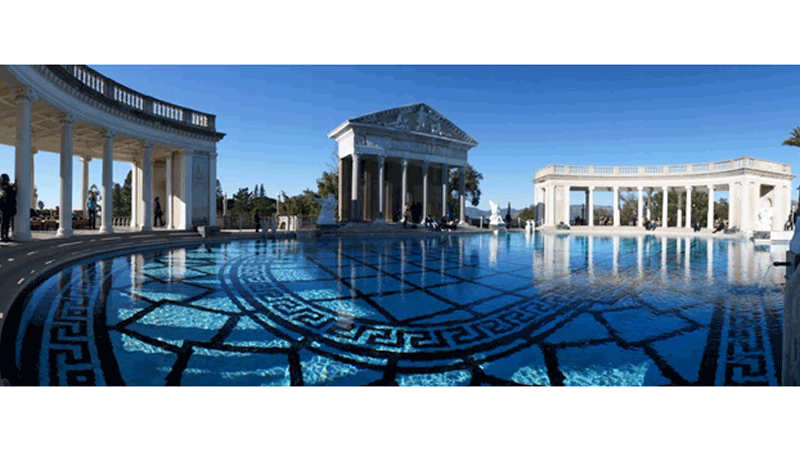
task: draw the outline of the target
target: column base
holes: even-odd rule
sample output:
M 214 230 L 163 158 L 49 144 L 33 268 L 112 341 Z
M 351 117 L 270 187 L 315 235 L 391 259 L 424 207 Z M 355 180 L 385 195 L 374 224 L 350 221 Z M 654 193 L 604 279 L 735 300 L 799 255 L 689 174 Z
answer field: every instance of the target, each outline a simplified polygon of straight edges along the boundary
M 385 224 L 386 222 L 387 221 L 383 218 L 378 218 L 372 223 L 379 224 Z
M 26 230 L 16 231 L 16 230 L 11 233 L 12 239 L 13 240 L 19 242 L 27 242 L 32 240 L 30 230 Z
M 474 228 L 476 228 L 469 224 L 465 221 L 462 221 L 458 223 L 457 228 L 461 229 L 465 229 Z
M 138 228 L 138 231 L 152 231 L 152 227 L 150 226 L 142 226 Z
M 101 226 L 99 230 L 99 233 L 102 234 L 113 234 L 114 232 L 112 227 L 105 227 Z
M 56 237 L 58 238 L 69 237 L 73 236 L 74 233 L 72 229 L 66 229 L 60 228 L 57 230 Z

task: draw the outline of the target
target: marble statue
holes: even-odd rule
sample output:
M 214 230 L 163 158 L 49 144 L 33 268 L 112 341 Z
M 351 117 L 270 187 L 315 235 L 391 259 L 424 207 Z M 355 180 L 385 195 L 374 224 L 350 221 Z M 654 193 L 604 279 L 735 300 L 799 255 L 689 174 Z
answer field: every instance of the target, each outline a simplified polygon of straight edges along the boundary
M 527 220 L 526 223 L 525 228 L 525 232 L 528 233 L 533 233 L 534 231 L 534 225 L 532 220 Z
M 766 203 L 762 203 L 761 209 L 759 211 L 757 216 L 756 231 L 767 231 L 771 230 L 772 226 L 772 222 L 773 210 Z
M 506 225 L 499 211 L 499 204 L 495 203 L 496 202 L 489 200 L 491 215 L 489 221 L 489 229 L 496 229 L 502 231 L 506 231 Z
M 336 225 L 335 219 L 335 215 L 337 210 L 338 202 L 330 193 L 327 198 L 323 199 L 315 198 L 315 201 L 321 205 L 322 210 L 318 217 L 317 221 L 317 225 Z

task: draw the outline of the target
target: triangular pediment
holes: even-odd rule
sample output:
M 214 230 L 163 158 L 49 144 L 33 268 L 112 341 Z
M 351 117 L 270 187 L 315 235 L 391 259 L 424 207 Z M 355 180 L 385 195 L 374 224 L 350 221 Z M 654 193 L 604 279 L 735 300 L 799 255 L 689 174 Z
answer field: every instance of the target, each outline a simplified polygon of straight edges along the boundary
M 434 109 L 423 103 L 418 103 L 373 113 L 351 119 L 347 122 L 370 125 L 383 127 L 401 131 L 407 131 L 452 139 L 467 143 L 473 146 L 478 145 L 476 141 Z

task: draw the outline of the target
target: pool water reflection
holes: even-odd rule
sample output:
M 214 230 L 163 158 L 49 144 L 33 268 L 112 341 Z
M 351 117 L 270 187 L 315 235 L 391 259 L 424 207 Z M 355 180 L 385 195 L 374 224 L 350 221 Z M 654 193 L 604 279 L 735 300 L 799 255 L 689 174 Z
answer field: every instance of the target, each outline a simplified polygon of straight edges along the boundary
M 35 289 L 17 316 L 18 330 L 12 351 L 3 353 L 2 374 L 11 374 L 16 384 L 209 385 L 776 385 L 780 371 L 783 272 L 770 264 L 782 258 L 785 247 L 755 247 L 752 242 L 696 238 L 563 236 L 537 233 L 533 235 L 450 234 L 419 237 L 342 237 L 306 241 L 239 241 L 218 245 L 144 253 L 86 262 L 67 268 Z

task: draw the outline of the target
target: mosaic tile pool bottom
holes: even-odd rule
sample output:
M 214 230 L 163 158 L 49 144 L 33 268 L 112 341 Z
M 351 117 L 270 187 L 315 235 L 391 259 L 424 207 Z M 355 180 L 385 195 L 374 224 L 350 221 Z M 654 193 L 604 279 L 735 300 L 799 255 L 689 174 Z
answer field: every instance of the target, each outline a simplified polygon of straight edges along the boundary
M 304 242 L 259 240 L 146 253 L 84 262 L 66 269 L 42 283 L 9 319 L 3 334 L 2 373 L 15 384 L 36 385 L 592 385 L 778 385 L 781 344 L 782 297 L 775 273 L 769 273 L 771 256 L 748 242 L 708 241 L 700 239 L 563 237 L 509 233 L 505 235 L 449 235 L 392 239 L 344 237 Z

